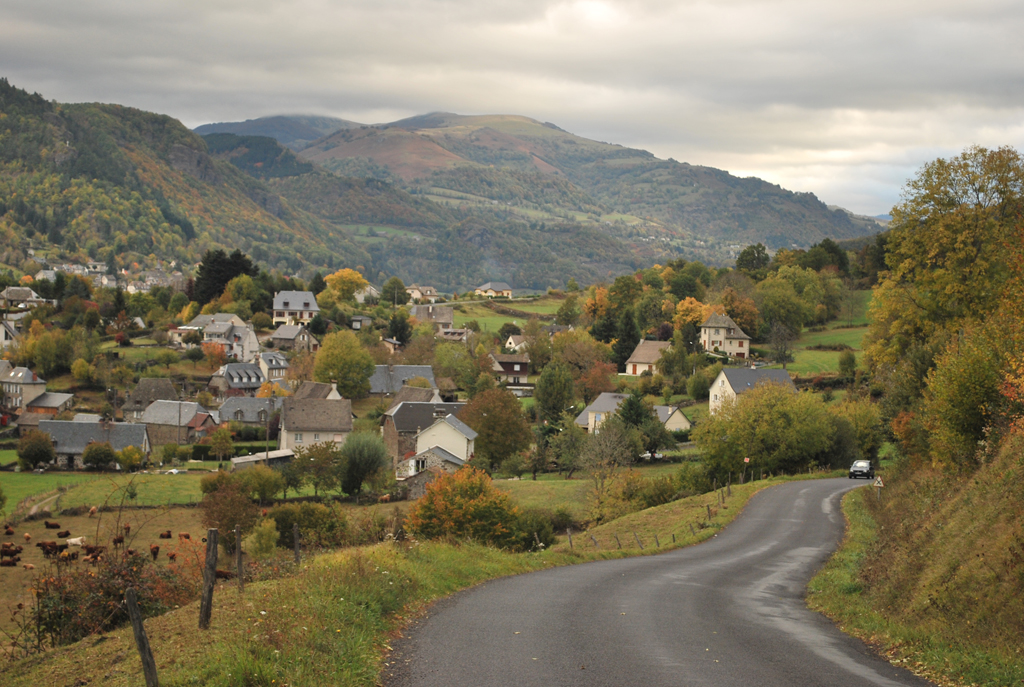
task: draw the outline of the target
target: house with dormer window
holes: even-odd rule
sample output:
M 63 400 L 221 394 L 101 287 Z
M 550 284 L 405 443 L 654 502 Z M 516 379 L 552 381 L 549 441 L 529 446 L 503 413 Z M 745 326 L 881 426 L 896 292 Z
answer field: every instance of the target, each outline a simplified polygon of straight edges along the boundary
M 725 354 L 731 357 L 742 358 L 749 358 L 749 346 L 751 338 L 727 315 L 712 314 L 700 327 L 700 340 L 705 351 Z
M 275 293 L 273 307 L 273 323 L 277 325 L 286 324 L 306 324 L 318 314 L 320 310 L 313 293 L 309 291 L 284 291 Z

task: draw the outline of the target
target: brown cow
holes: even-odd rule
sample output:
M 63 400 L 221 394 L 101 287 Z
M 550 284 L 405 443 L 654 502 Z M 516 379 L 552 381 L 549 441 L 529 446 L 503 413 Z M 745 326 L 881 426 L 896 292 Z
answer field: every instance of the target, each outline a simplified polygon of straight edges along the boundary
M 120 535 L 113 537 L 112 542 L 115 547 L 122 545 L 124 542 L 124 536 Z
M 156 562 L 160 549 L 160 545 L 150 545 L 150 553 L 154 562 Z
M 16 557 L 8 559 L 0 559 L 0 567 L 16 567 L 20 561 L 20 557 Z
M 126 535 L 130 533 L 131 528 L 130 524 L 125 524 L 123 527 L 124 531 Z
M 191 538 L 189 533 L 185 532 L 184 533 L 180 532 L 179 532 L 178 536 L 179 540 L 183 539 L 186 540 L 190 540 Z
M 32 536 L 28 533 L 26 533 L 22 536 L 24 536 L 24 540 L 27 542 L 31 541 Z
M 70 530 L 64 530 L 59 532 L 58 532 L 56 536 L 60 538 L 69 538 L 71 533 Z
M 172 563 L 176 560 L 177 554 L 176 552 L 169 552 L 168 551 L 167 556 Z
M 162 539 L 171 539 L 172 535 L 170 530 L 165 531 L 159 534 L 159 538 Z
M 22 567 L 26 570 L 34 570 L 35 566 L 32 564 L 28 563 L 24 563 Z
M 390 494 L 386 494 L 379 497 L 378 502 L 381 503 L 389 503 L 390 501 Z
M 61 526 L 58 522 L 51 522 L 44 519 L 44 527 L 47 529 L 57 529 L 59 530 Z
M 94 506 L 90 508 L 88 516 L 91 518 L 92 517 L 97 513 L 97 507 Z

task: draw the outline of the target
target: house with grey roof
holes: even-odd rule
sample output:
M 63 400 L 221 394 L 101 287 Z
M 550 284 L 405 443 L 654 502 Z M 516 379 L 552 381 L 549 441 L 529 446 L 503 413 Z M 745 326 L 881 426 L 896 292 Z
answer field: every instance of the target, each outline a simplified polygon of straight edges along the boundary
M 416 453 L 416 438 L 419 433 L 441 419 L 458 412 L 466 405 L 462 403 L 445 403 L 429 401 L 404 401 L 389 408 L 381 418 L 381 426 L 382 438 L 395 466 L 409 454 Z
M 4 320 L 0 322 L 0 349 L 6 350 L 10 345 L 20 338 L 20 334 L 12 322 Z
M 255 396 L 262 384 L 267 381 L 259 365 L 252 363 L 229 363 L 224 365 L 212 376 L 207 389 L 219 398 L 224 399 L 233 396 Z
M 454 308 L 449 306 L 427 305 L 413 305 L 410 310 L 410 317 L 414 318 L 421 323 L 431 323 L 437 329 L 449 329 L 453 327 L 454 323 Z
M 575 423 L 582 428 L 592 433 L 617 412 L 620 405 L 630 394 L 606 392 L 601 394 L 577 416 Z M 670 431 L 687 430 L 691 429 L 691 424 L 678 407 L 674 406 L 654 405 L 653 411 L 660 422 Z
M 28 308 L 41 305 L 56 304 L 56 301 L 44 299 L 30 288 L 26 287 L 8 286 L 0 292 L 0 308 L 6 309 L 15 308 Z
M 125 421 L 132 422 L 141 422 L 144 412 L 156 400 L 178 401 L 178 393 L 170 379 L 164 378 L 141 378 L 135 388 L 131 393 L 122 409 Z
M 147 458 L 152 450 L 146 425 L 139 424 L 106 422 L 82 422 L 47 420 L 39 423 L 39 429 L 50 436 L 57 456 L 56 464 L 67 469 L 83 468 L 82 456 L 90 443 L 109 443 L 115 451 L 120 451 L 129 446 L 138 447 Z
M 260 353 L 257 359 L 257 363 L 267 380 L 274 384 L 281 385 L 286 384 L 285 379 L 289 364 L 284 354 L 276 351 Z
M 797 389 L 788 372 L 784 370 L 774 370 L 743 368 L 724 368 L 715 379 L 709 391 L 709 414 L 716 414 L 725 402 L 734 403 L 740 395 L 762 384 L 779 384 L 796 393 Z
M 246 426 L 261 427 L 266 427 L 268 422 L 272 420 L 274 413 L 281 409 L 282 401 L 281 397 L 265 398 L 233 397 L 227 399 L 219 409 L 219 416 L 222 422 L 236 422 Z
M 368 303 L 377 303 L 380 298 L 380 291 L 372 285 L 369 285 L 355 292 L 353 297 L 356 302 L 361 304 Z
M 252 325 L 244 323 L 240 325 L 233 322 L 212 322 L 203 328 L 203 343 L 213 343 L 222 346 L 229 359 L 234 359 L 243 363 L 249 363 L 254 362 L 260 350 L 260 344 L 254 329 Z
M 722 314 L 711 314 L 705 322 L 700 325 L 700 341 L 705 351 L 724 354 L 741 359 L 749 357 L 749 344 L 751 339 L 729 316 Z
M 217 423 L 211 413 L 197 403 L 176 401 L 156 400 L 144 412 L 141 424 L 146 424 L 151 442 L 157 446 L 172 443 L 178 444 L 193 443 L 216 428 Z
M 463 463 L 468 462 L 472 459 L 475 453 L 475 440 L 478 436 L 476 432 L 453 414 L 440 419 L 416 435 L 416 455 L 431 451 L 443 459 L 445 454 L 436 451 L 441 449 Z M 408 477 L 409 461 L 402 461 L 396 470 L 396 477 L 399 469 L 404 469 L 403 477 Z
M 273 347 L 284 350 L 315 352 L 319 350 L 320 341 L 303 325 L 282 325 L 271 335 L 270 342 Z
M 282 291 L 275 294 L 273 304 L 273 324 L 305 324 L 314 318 L 320 311 L 314 294 L 309 291 Z
M 411 457 L 400 462 L 396 468 L 396 478 L 401 479 L 411 477 L 427 469 L 436 469 L 446 473 L 453 473 L 467 463 L 441 446 L 433 446 Z
M 424 285 L 422 286 L 414 284 L 405 288 L 412 301 L 426 301 L 432 304 L 436 302 L 441 296 L 435 287 Z
M 294 459 L 294 452 L 288 449 L 280 449 L 267 452 L 260 452 L 244 456 L 235 457 L 231 459 L 231 471 L 235 472 L 250 468 L 260 464 L 275 468 L 283 467 Z
M 281 424 L 279 435 L 279 448 L 293 450 L 319 443 L 333 442 L 339 446 L 345 442 L 353 427 L 352 405 L 349 399 L 339 399 L 335 400 L 287 397 L 282 399 Z
M 309 381 L 304 381 L 291 397 L 297 399 L 317 399 L 340 400 L 343 396 L 338 392 L 336 383 L 324 383 Z
M 45 391 L 28 403 L 24 414 L 42 414 L 54 416 L 62 412 L 71 408 L 74 400 L 74 395 L 69 393 L 51 392 Z
M 15 367 L 8 361 L 0 359 L 0 388 L 3 392 L 3 407 L 9 412 L 17 412 L 24 411 L 32 401 L 46 392 L 46 381 L 26 367 Z
M 349 319 L 349 323 L 352 330 L 359 331 L 371 329 L 373 325 L 373 318 L 365 315 L 354 315 Z
M 432 367 L 428 365 L 377 365 L 373 374 L 370 379 L 370 393 L 380 395 L 391 395 L 396 393 L 410 380 L 416 377 L 423 377 L 430 383 L 431 388 L 437 388 Z
M 512 385 L 519 385 L 526 384 L 529 374 L 530 359 L 528 354 L 507 354 L 493 353 L 489 355 L 491 362 L 491 369 L 499 383 L 503 382 Z
M 246 327 L 246 322 L 236 315 L 231 313 L 215 313 L 217 314 L 199 315 L 188 323 L 179 327 L 172 327 L 168 332 L 169 341 L 180 346 L 185 346 L 182 339 L 191 332 L 197 332 L 203 335 L 207 327 L 215 324 L 223 326 Z

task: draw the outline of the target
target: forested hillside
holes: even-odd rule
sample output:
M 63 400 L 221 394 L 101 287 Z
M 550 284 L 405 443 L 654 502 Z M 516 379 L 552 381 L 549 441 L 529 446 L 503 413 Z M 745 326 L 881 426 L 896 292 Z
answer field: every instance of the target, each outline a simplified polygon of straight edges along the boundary
M 99 258 L 114 268 L 171 260 L 194 265 L 209 247 L 240 248 L 268 266 L 291 272 L 307 266 L 331 267 L 365 261 L 368 255 L 344 233 L 294 206 L 230 164 L 210 158 L 203 140 L 172 118 L 116 105 L 53 103 L 0 81 L 0 231 L 4 232 L 0 262 L 17 269 L 25 262 L 30 245 L 54 257 L 82 261 Z

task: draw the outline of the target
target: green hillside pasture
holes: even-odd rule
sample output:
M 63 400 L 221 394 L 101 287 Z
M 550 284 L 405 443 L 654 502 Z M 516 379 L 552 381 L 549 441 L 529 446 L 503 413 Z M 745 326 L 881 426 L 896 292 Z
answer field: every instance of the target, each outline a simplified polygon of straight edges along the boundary
M 851 324 L 857 326 L 866 326 L 869 324 L 868 311 L 873 294 L 873 291 L 852 291 L 853 307 L 853 316 L 851 320 L 842 315 L 835 325 L 846 325 Z
M 151 506 L 182 505 L 201 501 L 199 482 L 203 474 L 144 474 L 128 475 L 110 474 L 84 483 L 69 491 L 61 500 L 61 507 L 116 505 L 121 504 L 123 498 L 125 504 Z M 125 489 L 130 482 L 137 491 L 137 498 L 133 501 L 127 501 Z
M 844 344 L 853 348 L 860 365 L 861 361 L 861 345 L 867 330 L 866 326 L 855 328 L 831 328 L 821 332 L 804 332 L 797 341 L 793 351 L 794 361 L 786 367 L 789 371 L 802 375 L 810 375 L 839 372 L 839 359 L 843 351 L 808 350 L 810 346 Z M 782 365 L 775 365 L 770 369 L 780 369 Z
M 64 488 L 69 488 L 87 481 L 98 479 L 98 475 L 85 473 L 59 472 L 42 474 L 5 472 L 0 472 L 0 485 L 7 499 L 6 511 L 10 515 L 19 503 L 26 498 L 35 497 Z M 10 462 L 5 455 L 2 462 Z M 3 453 L 14 453 L 12 450 Z
M 517 302 L 510 306 L 517 310 L 533 313 L 549 315 L 555 314 L 563 304 L 564 299 L 549 297 L 542 297 L 532 302 L 522 303 Z

